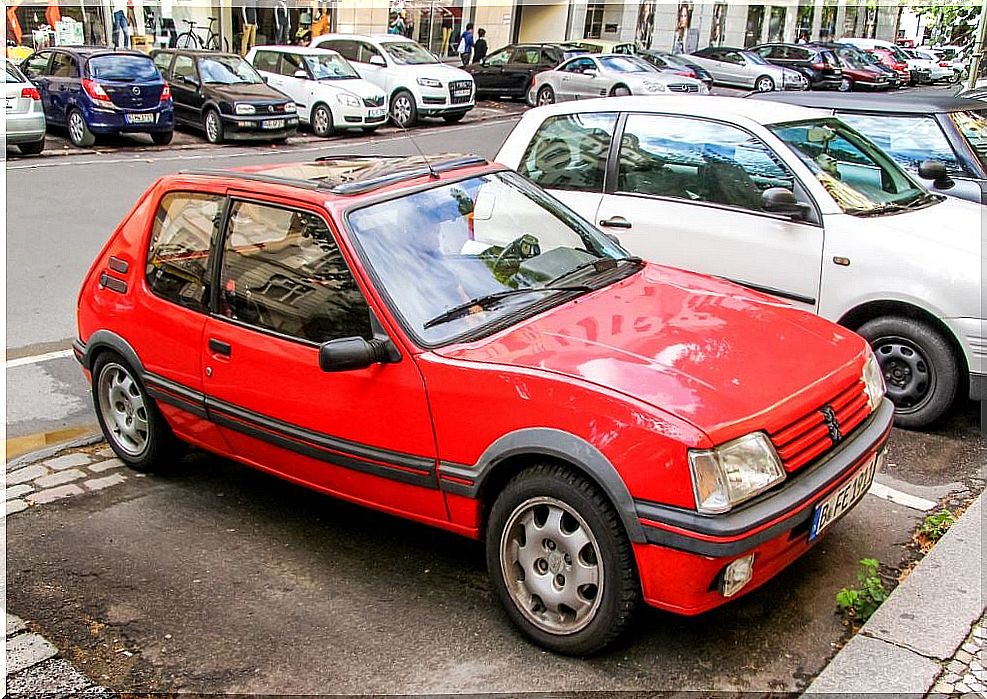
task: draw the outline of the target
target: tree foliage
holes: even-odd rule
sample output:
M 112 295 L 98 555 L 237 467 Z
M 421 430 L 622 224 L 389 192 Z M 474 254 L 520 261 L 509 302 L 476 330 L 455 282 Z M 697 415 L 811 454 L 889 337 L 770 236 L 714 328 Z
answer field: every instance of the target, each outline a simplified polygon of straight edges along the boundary
M 931 31 L 930 41 L 933 45 L 954 44 L 966 44 L 973 40 L 983 4 L 970 0 L 920 0 L 912 3 L 911 8 L 913 12 L 922 17 L 926 25 Z

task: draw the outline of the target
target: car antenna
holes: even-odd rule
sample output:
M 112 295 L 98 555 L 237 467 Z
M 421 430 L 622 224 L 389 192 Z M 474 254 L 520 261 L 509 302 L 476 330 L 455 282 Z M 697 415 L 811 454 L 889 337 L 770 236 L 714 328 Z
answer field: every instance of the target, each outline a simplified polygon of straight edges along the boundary
M 410 141 L 421 157 L 427 168 L 432 179 L 439 179 L 439 175 L 434 169 L 425 154 L 403 124 L 402 125 L 392 113 L 389 118 L 394 124 L 400 128 L 404 136 Z

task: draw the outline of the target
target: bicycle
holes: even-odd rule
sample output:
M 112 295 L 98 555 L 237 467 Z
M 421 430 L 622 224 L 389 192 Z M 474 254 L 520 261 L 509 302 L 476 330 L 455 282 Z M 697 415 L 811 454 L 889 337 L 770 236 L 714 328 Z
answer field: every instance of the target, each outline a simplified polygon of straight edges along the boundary
M 195 33 L 196 22 L 188 19 L 182 20 L 185 24 L 189 25 L 187 30 L 178 36 L 177 45 L 179 48 L 190 49 L 199 49 L 229 52 L 230 48 L 228 39 L 224 36 L 221 41 L 219 34 L 213 30 L 213 25 L 218 19 L 214 17 L 209 17 L 209 25 L 207 29 L 207 35 L 204 40 Z

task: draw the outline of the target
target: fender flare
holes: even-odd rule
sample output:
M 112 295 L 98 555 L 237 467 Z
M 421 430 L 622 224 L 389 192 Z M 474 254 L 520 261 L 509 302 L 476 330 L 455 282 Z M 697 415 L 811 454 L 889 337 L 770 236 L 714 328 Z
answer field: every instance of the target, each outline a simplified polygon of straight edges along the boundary
M 123 357 L 138 374 L 143 382 L 145 371 L 143 365 L 134 349 L 123 337 L 109 330 L 101 329 L 92 333 L 81 352 L 81 356 L 76 353 L 81 364 L 88 370 L 92 370 L 94 357 L 103 349 L 110 349 Z
M 500 437 L 487 447 L 474 466 L 465 466 L 448 462 L 439 462 L 440 487 L 445 491 L 477 499 L 484 485 L 503 462 L 515 456 L 545 456 L 569 464 L 591 480 L 610 499 L 623 523 L 630 540 L 635 543 L 646 543 L 644 528 L 640 523 L 633 498 L 613 464 L 594 446 L 580 437 L 558 429 L 538 427 L 520 429 Z M 442 480 L 444 474 L 456 480 Z

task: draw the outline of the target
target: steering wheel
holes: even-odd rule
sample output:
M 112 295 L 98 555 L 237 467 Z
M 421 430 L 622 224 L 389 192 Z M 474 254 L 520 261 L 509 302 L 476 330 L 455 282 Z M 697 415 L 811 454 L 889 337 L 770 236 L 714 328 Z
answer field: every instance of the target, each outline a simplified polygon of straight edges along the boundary
M 540 254 L 540 247 L 538 239 L 530 234 L 525 234 L 513 240 L 504 247 L 494 262 L 492 271 L 495 277 L 500 281 L 504 282 L 517 272 L 522 261 L 535 257 Z

